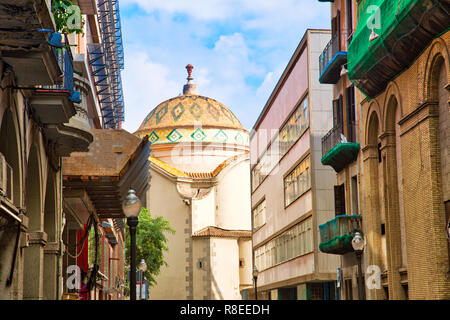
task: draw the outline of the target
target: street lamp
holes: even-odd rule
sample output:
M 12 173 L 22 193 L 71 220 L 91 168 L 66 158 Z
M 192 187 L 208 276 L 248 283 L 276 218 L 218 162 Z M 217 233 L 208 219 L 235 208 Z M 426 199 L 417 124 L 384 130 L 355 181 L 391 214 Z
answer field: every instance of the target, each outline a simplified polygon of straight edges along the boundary
M 141 201 L 136 195 L 134 190 L 130 189 L 122 205 L 123 211 L 127 219 L 127 223 L 130 229 L 130 293 L 130 300 L 136 300 L 136 230 L 138 223 L 138 216 L 141 210 Z
M 361 265 L 362 255 L 364 248 L 364 242 L 360 232 L 355 232 L 355 234 L 352 240 L 352 246 L 355 252 L 358 263 L 358 288 L 359 300 L 365 300 L 365 293 L 362 275 L 362 267 Z
M 140 289 L 141 287 L 140 294 L 140 299 L 142 299 L 142 296 L 144 284 L 144 274 L 147 269 L 147 265 L 145 261 L 145 259 L 141 259 L 141 261 L 138 267 L 139 271 L 140 270 L 141 275 L 140 284 L 141 282 Z
M 258 300 L 257 289 L 257 282 L 258 274 L 258 270 L 254 264 L 253 271 L 254 288 L 255 300 Z

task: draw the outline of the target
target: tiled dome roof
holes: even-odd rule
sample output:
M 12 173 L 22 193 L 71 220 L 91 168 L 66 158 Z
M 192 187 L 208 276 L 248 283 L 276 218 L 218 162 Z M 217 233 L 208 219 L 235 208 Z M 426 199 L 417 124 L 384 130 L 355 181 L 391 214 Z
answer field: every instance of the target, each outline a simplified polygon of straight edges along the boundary
M 149 113 L 141 125 L 137 132 L 159 129 L 180 128 L 192 128 L 196 127 L 209 128 L 220 128 L 239 129 L 244 130 L 241 124 L 234 114 L 226 107 L 222 103 L 210 98 L 198 95 L 183 95 L 170 99 L 160 104 Z
M 203 96 L 197 94 L 197 88 L 193 81 L 191 74 L 193 67 L 188 64 L 188 83 L 184 86 L 183 95 L 167 100 L 161 103 L 149 113 L 135 133 L 138 137 L 149 136 L 149 140 L 154 144 L 178 143 L 183 142 L 211 142 L 230 143 L 242 145 L 248 145 L 248 131 L 244 129 L 237 117 L 225 106 L 221 103 L 211 98 Z

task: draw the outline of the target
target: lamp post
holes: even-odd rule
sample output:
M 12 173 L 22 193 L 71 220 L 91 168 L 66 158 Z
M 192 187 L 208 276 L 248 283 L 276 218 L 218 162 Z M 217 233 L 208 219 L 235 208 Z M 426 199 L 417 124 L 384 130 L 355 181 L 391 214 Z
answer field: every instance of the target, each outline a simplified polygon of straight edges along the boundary
M 142 299 L 143 288 L 144 284 L 144 274 L 147 269 L 147 265 L 144 259 L 141 259 L 141 261 L 138 267 L 138 268 L 141 272 L 140 271 L 141 275 L 140 284 L 141 282 L 140 289 L 141 287 L 140 294 L 140 299 Z
M 258 273 L 258 271 L 255 265 L 254 265 L 253 269 L 253 273 L 254 287 L 255 300 L 258 300 L 257 283 Z
M 134 190 L 130 189 L 122 205 L 123 211 L 127 219 L 127 223 L 130 229 L 130 300 L 136 300 L 136 230 L 138 223 L 138 216 L 140 212 L 141 208 L 141 201 L 136 195 Z
M 362 267 L 361 265 L 362 255 L 364 248 L 364 242 L 360 232 L 355 232 L 355 234 L 352 240 L 352 246 L 355 252 L 358 264 L 358 290 L 359 300 L 365 300 L 365 293 L 362 275 Z

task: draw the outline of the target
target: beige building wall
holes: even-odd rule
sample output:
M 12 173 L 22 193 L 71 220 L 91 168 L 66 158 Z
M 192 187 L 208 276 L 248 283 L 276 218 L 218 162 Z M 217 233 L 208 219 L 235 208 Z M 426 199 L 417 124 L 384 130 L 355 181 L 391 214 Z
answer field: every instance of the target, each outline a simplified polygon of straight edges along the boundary
M 208 227 L 215 227 L 227 230 L 250 230 L 250 212 L 249 193 L 250 185 L 248 156 L 231 163 L 220 172 L 214 180 L 208 179 L 198 183 L 192 182 L 186 182 L 161 170 L 151 169 L 151 186 L 147 196 L 151 214 L 164 217 L 176 231 L 175 235 L 167 234 L 169 251 L 164 256 L 168 266 L 163 266 L 156 280 L 158 284 L 149 289 L 151 299 L 242 299 L 240 290 L 251 285 L 252 264 L 250 240 L 241 240 L 237 237 L 196 236 L 195 234 Z M 240 269 L 239 262 L 240 258 L 247 264 Z
M 211 238 L 210 241 L 211 269 L 211 298 L 217 300 L 240 300 L 241 298 L 240 290 L 239 286 L 240 282 L 239 269 L 239 247 L 236 239 L 218 238 Z
M 153 300 L 156 299 L 186 299 L 188 295 L 186 289 L 188 285 L 187 274 L 186 269 L 189 265 L 190 255 L 189 241 L 191 233 L 190 224 L 190 219 L 191 211 L 190 207 L 184 203 L 177 191 L 175 183 L 155 170 L 150 169 L 151 177 L 151 186 L 147 194 L 147 202 L 152 216 L 161 216 L 170 222 L 170 226 L 177 232 L 174 234 L 166 234 L 169 250 L 163 257 L 169 266 L 162 266 L 159 275 L 155 278 L 158 284 L 149 288 L 149 298 Z
M 312 210 L 312 195 L 310 191 L 307 192 L 285 209 L 283 179 L 285 174 L 289 173 L 301 159 L 305 158 L 309 155 L 310 139 L 310 133 L 308 129 L 292 148 L 289 153 L 285 155 L 282 162 L 280 162 L 266 179 L 252 194 L 252 206 L 257 205 L 262 199 L 266 198 L 266 224 L 256 231 L 253 235 L 254 246 L 258 246 L 260 243 L 269 238 L 274 234 L 281 231 L 287 226 L 292 224 L 299 219 L 304 219 Z
M 242 261 L 243 266 L 239 267 L 239 276 L 240 288 L 243 289 L 251 287 L 253 284 L 253 276 L 252 278 L 253 264 L 251 259 L 252 257 L 252 243 L 251 239 L 246 240 L 244 239 L 238 239 L 239 251 L 239 260 Z
M 312 241 L 312 252 L 260 271 L 258 278 L 258 286 L 262 291 L 296 285 L 314 280 L 325 281 L 332 281 L 336 279 L 336 271 L 339 264 L 339 257 L 326 255 L 318 251 L 320 239 L 318 226 L 334 217 L 333 194 L 333 186 L 335 182 L 335 174 L 332 169 L 321 164 L 321 139 L 327 132 L 331 126 L 332 117 L 330 109 L 330 102 L 332 98 L 332 86 L 323 86 L 318 82 L 319 74 L 319 56 L 330 39 L 330 32 L 326 30 L 308 30 L 302 42 L 306 42 L 303 49 L 298 52 L 299 57 L 294 56 L 296 65 L 290 66 L 292 73 L 282 76 L 280 92 L 287 92 L 291 88 L 296 87 L 290 93 L 290 100 L 291 104 L 280 107 L 277 94 L 265 116 L 258 125 L 257 131 L 272 125 L 273 130 L 279 127 L 273 127 L 275 123 L 283 123 L 289 116 L 291 111 L 306 97 L 308 102 L 309 127 L 285 155 L 278 164 L 252 194 L 252 207 L 255 208 L 264 198 L 266 202 L 266 223 L 253 233 L 253 245 L 254 249 L 275 238 L 288 229 L 311 216 L 313 234 Z M 309 157 L 310 161 L 311 188 L 289 205 L 285 207 L 284 179 L 299 163 Z M 251 142 L 251 155 L 259 154 L 256 150 L 260 136 L 255 135 Z M 287 108 L 286 119 L 278 120 L 279 115 L 275 116 L 279 108 L 281 114 Z M 302 69 L 307 70 L 300 75 L 295 72 Z M 307 296 L 305 291 L 297 297 Z M 262 153 L 263 148 L 258 147 L 258 152 Z M 256 157 L 252 163 L 256 165 Z M 298 93 L 298 88 L 304 90 Z M 281 102 L 285 95 L 281 95 Z M 291 101 L 295 96 L 297 100 Z
M 193 262 L 193 299 L 198 300 L 211 299 L 211 261 L 210 238 L 198 238 L 193 240 L 193 252 L 192 256 Z

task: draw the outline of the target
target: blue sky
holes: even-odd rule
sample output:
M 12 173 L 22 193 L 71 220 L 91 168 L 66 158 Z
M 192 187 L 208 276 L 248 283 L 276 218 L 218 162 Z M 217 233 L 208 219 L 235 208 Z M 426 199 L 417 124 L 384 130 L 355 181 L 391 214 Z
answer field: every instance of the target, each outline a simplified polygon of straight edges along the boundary
M 125 118 L 124 129 L 134 133 L 148 113 L 158 104 L 181 93 L 187 77 L 185 66 L 189 64 L 194 65 L 193 78 L 199 89 L 199 94 L 211 97 L 225 104 L 240 120 L 245 128 L 251 129 L 298 44 L 307 28 L 330 28 L 330 4 L 312 0 L 126 0 L 120 0 L 122 27 L 125 55 L 125 69 L 122 74 L 125 99 Z

